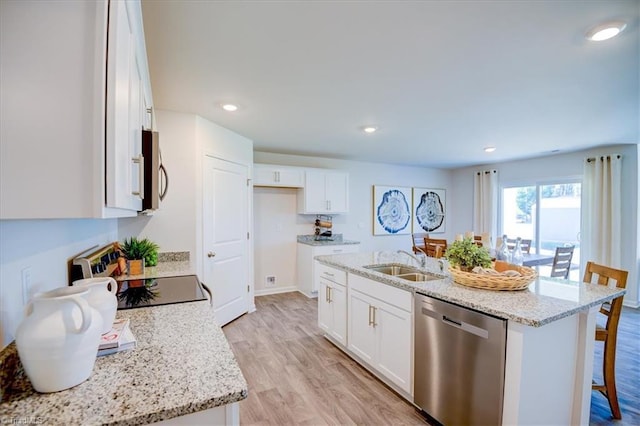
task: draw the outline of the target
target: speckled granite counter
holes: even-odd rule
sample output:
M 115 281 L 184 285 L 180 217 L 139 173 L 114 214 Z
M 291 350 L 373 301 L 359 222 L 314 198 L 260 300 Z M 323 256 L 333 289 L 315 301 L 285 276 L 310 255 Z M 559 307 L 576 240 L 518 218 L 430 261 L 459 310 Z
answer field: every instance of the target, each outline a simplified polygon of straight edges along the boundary
M 412 282 L 363 268 L 364 265 L 381 264 L 397 264 L 417 266 L 417 262 L 405 254 L 392 252 L 372 252 L 367 253 L 331 255 L 315 257 L 319 262 L 331 266 L 390 285 L 436 298 L 530 326 L 538 327 L 598 305 L 625 293 L 623 289 L 613 289 L 595 284 L 580 283 L 540 277 L 525 290 L 519 291 L 494 291 L 471 288 L 454 283 L 448 274 L 441 274 L 437 260 L 430 257 L 424 270 L 441 276 L 442 279 L 423 282 Z
M 90 379 L 75 387 L 58 393 L 40 394 L 34 391 L 30 383 L 21 370 L 13 374 L 13 380 L 0 405 L 0 420 L 11 419 L 39 419 L 40 424 L 79 425 L 110 424 L 133 425 L 145 424 L 188 414 L 240 401 L 247 397 L 247 384 L 222 331 L 216 324 L 209 301 L 118 311 L 117 317 L 130 318 L 130 327 L 137 340 L 137 347 L 132 350 L 98 358 Z M 3 351 L 15 351 L 15 344 L 11 345 Z
M 300 243 L 313 246 L 320 246 L 343 245 L 347 245 L 360 244 L 359 241 L 348 240 L 344 240 L 342 234 L 334 234 L 331 240 L 316 240 L 316 235 L 297 235 L 297 242 Z

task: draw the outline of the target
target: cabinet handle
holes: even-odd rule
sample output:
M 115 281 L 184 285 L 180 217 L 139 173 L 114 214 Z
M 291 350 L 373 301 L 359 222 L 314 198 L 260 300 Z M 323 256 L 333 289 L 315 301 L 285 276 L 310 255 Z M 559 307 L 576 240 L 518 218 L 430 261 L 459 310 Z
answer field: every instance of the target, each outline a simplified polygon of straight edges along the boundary
M 377 308 L 376 307 L 372 307 L 373 315 L 373 324 L 372 322 L 373 327 L 375 327 L 377 326 L 376 317 Z
M 330 302 L 329 293 L 329 288 L 327 285 L 325 288 L 325 300 L 328 304 Z
M 138 196 L 141 200 L 144 199 L 144 158 L 142 154 L 137 157 L 132 158 L 132 162 L 135 164 L 138 164 L 138 168 L 139 182 L 138 181 L 139 191 L 132 191 L 132 195 Z
M 370 327 L 373 323 L 372 316 L 372 310 L 373 306 L 369 305 L 368 318 L 368 324 Z
M 330 200 L 326 200 L 326 207 L 327 211 L 331 211 L 331 202 Z
M 207 254 L 207 257 L 212 258 L 216 256 L 216 253 L 211 251 L 210 250 Z
M 275 171 L 274 174 L 274 178 L 275 182 L 279 183 L 280 181 L 280 173 L 279 171 Z
M 329 293 L 329 298 L 328 302 L 331 303 L 332 303 L 332 288 L 330 287 L 328 287 Z
M 326 272 L 325 270 L 324 275 L 331 277 L 334 277 L 334 274 L 332 273 Z

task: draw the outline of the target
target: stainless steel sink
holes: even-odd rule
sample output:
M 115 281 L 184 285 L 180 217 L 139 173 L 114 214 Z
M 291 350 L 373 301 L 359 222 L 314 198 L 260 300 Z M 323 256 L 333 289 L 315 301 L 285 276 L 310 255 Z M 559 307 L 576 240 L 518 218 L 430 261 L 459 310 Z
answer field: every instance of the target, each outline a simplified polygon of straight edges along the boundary
M 363 268 L 365 268 L 388 275 L 396 276 L 401 275 L 413 273 L 419 273 L 419 271 L 415 268 L 407 266 L 395 265 L 370 265 Z
M 396 278 L 399 278 L 411 281 L 417 282 L 421 282 L 433 280 L 438 280 L 443 278 L 441 278 L 433 275 L 422 273 L 407 273 L 409 274 L 405 274 L 397 275 Z
M 416 268 L 408 266 L 396 265 L 369 265 L 363 267 L 371 270 L 406 280 L 416 282 L 421 282 L 433 280 L 439 280 L 443 278 L 439 276 L 423 272 Z

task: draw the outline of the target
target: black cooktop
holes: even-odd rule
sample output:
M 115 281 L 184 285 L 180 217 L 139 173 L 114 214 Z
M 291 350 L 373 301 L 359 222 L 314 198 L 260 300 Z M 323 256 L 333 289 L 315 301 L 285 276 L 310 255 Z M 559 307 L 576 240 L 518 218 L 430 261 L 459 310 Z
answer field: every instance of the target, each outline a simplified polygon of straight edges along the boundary
M 127 309 L 170 304 L 207 300 L 204 293 L 203 288 L 196 275 L 187 275 L 185 276 L 167 277 L 148 279 L 130 280 L 118 282 L 118 290 L 117 294 L 118 302 L 118 309 Z

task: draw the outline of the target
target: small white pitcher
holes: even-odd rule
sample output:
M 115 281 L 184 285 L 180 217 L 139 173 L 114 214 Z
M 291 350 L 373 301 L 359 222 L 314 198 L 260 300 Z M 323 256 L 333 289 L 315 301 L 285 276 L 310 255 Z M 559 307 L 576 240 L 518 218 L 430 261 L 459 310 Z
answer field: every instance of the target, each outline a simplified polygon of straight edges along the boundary
M 80 287 L 62 287 L 54 290 L 34 295 L 25 310 L 25 317 L 18 327 L 15 340 L 20 360 L 35 390 L 39 392 L 57 392 L 80 384 L 91 375 L 95 363 L 102 327 L 102 319 L 97 310 L 91 307 L 85 298 L 89 295 L 89 289 Z
M 118 289 L 116 281 L 110 277 L 99 277 L 95 278 L 90 278 L 73 281 L 72 285 L 75 286 L 89 288 L 89 294 L 87 299 L 91 306 L 100 312 L 103 321 L 102 334 L 108 333 L 111 329 L 116 315 L 118 301 L 116 295 Z M 111 285 L 110 289 L 107 285 Z

